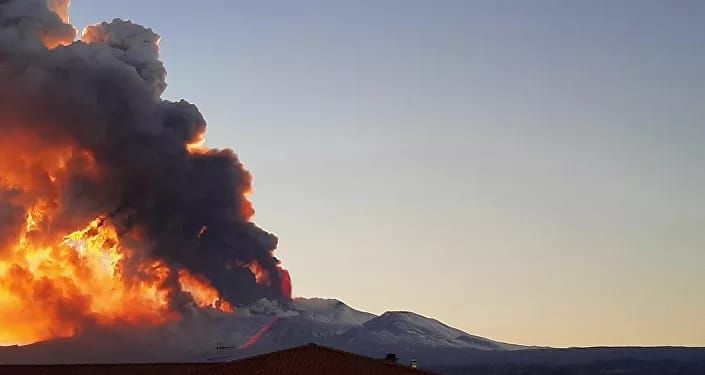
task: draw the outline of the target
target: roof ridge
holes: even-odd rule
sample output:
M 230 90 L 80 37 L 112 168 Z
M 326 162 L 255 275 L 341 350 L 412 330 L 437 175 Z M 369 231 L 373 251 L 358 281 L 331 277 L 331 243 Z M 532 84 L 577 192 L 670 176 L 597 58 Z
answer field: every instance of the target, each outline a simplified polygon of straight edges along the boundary
M 373 361 L 385 366 L 401 368 L 418 372 L 420 374 L 433 375 L 437 375 L 439 374 L 418 368 L 414 368 L 400 363 L 393 363 L 380 358 L 372 357 L 331 347 L 320 345 L 316 343 L 310 343 L 275 351 L 260 354 L 253 356 L 222 363 L 213 367 L 226 367 L 229 365 L 243 363 L 260 359 L 260 358 L 275 354 L 281 354 L 309 349 L 318 349 L 341 355 L 351 356 L 369 361 Z M 196 373 L 201 370 L 195 370 L 194 373 Z
M 319 346 L 313 342 L 308 344 L 276 350 L 270 351 L 263 353 L 243 358 L 236 359 L 231 361 L 221 362 L 219 364 L 229 364 L 242 362 L 256 359 L 276 353 L 280 353 L 287 352 L 304 349 L 310 346 Z
M 0 363 L 0 366 L 5 367 L 33 367 L 37 366 L 58 367 L 92 366 L 99 366 L 103 367 L 108 366 L 177 366 L 186 365 L 184 366 L 200 365 L 208 365 L 219 364 L 222 362 L 207 362 L 200 361 L 196 362 L 100 362 L 94 363 L 88 362 L 66 363 L 40 363 L 36 364 L 26 363 Z
M 408 369 L 412 369 L 410 366 L 395 362 L 391 362 L 381 358 L 372 357 L 360 354 L 339 349 L 326 346 L 319 345 L 314 343 L 309 343 L 307 346 L 315 347 L 340 354 L 343 354 L 353 356 L 367 360 L 375 361 L 385 365 L 390 366 L 402 367 Z M 421 373 L 432 375 L 436 375 L 438 374 L 429 371 L 416 368 L 412 368 Z

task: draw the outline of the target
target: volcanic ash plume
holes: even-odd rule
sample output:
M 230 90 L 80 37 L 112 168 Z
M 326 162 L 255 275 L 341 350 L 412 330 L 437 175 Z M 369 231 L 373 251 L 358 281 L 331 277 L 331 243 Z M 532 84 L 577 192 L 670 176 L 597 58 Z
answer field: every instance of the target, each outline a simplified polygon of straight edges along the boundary
M 185 303 L 232 313 L 239 306 L 264 297 L 285 302 L 291 298 L 290 278 L 273 255 L 278 239 L 249 221 L 255 212 L 245 195 L 251 190 L 251 177 L 232 150 L 212 150 L 202 146 L 206 124 L 197 107 L 185 101 L 173 102 L 162 100 L 166 73 L 158 55 L 159 36 L 151 30 L 127 21 L 116 20 L 88 27 L 76 42 L 76 29 L 68 23 L 68 0 L 0 0 L 0 227 L 0 345 L 21 344 L 75 335 L 88 325 L 159 324 L 178 319 Z

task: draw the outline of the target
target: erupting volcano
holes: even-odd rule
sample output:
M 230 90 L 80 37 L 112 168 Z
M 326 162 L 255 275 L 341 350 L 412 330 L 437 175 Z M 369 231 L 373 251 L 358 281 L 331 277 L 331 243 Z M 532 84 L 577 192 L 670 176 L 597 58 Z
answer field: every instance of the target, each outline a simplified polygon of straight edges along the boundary
M 158 56 L 159 36 L 151 30 L 128 21 L 117 20 L 88 27 L 76 41 L 77 32 L 68 22 L 68 0 L 0 0 L 0 241 L 0 345 L 24 344 L 77 335 L 88 325 L 156 325 L 180 319 L 186 305 L 236 314 L 237 306 L 263 298 L 287 303 L 291 297 L 290 276 L 273 254 L 278 239 L 249 221 L 255 212 L 246 196 L 251 190 L 251 176 L 233 151 L 204 148 L 206 122 L 195 106 L 185 101 L 173 102 L 161 99 L 167 74 Z

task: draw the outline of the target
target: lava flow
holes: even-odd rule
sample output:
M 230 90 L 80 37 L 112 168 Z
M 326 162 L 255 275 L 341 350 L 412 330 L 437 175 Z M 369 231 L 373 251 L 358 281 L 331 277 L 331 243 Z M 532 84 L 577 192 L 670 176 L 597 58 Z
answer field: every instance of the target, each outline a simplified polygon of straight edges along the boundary
M 278 239 L 251 222 L 255 210 L 246 195 L 252 191 L 251 176 L 231 149 L 210 149 L 204 146 L 206 123 L 196 106 L 185 101 L 171 102 L 160 98 L 166 86 L 166 71 L 159 57 L 159 34 L 129 21 L 116 20 L 87 27 L 76 41 L 77 31 L 69 22 L 69 0 L 0 0 L 0 262 L 0 345 L 19 345 L 75 335 L 92 326 L 164 324 L 182 318 L 190 306 L 219 311 L 224 314 L 235 313 L 236 307 L 264 297 L 285 302 L 291 299 L 291 279 L 274 254 Z
M 259 330 L 244 343 L 237 348 L 240 350 L 244 350 L 251 347 L 257 343 L 263 335 L 265 335 L 274 325 L 278 321 L 279 317 L 275 315 L 268 323 Z

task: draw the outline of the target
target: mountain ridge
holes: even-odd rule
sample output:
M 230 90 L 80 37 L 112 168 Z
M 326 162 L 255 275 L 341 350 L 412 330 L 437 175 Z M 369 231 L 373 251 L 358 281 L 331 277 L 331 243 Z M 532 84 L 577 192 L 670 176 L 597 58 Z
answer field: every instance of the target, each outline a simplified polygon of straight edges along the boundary
M 287 304 L 263 299 L 247 306 L 241 306 L 235 314 L 195 308 L 185 310 L 182 320 L 159 326 L 95 326 L 74 337 L 47 341 L 24 346 L 0 347 L 0 364 L 97 363 L 142 362 L 187 362 L 226 361 L 311 343 L 374 357 L 380 357 L 393 352 L 404 362 L 414 359 L 423 365 L 446 366 L 511 363 L 524 364 L 586 363 L 592 361 L 626 358 L 695 361 L 705 361 L 705 348 L 667 347 L 605 347 L 560 349 L 531 347 L 501 342 L 467 333 L 447 325 L 441 321 L 408 311 L 390 311 L 377 315 L 355 309 L 339 300 L 319 298 L 306 299 L 298 298 Z M 250 341 L 252 345 L 242 346 Z

